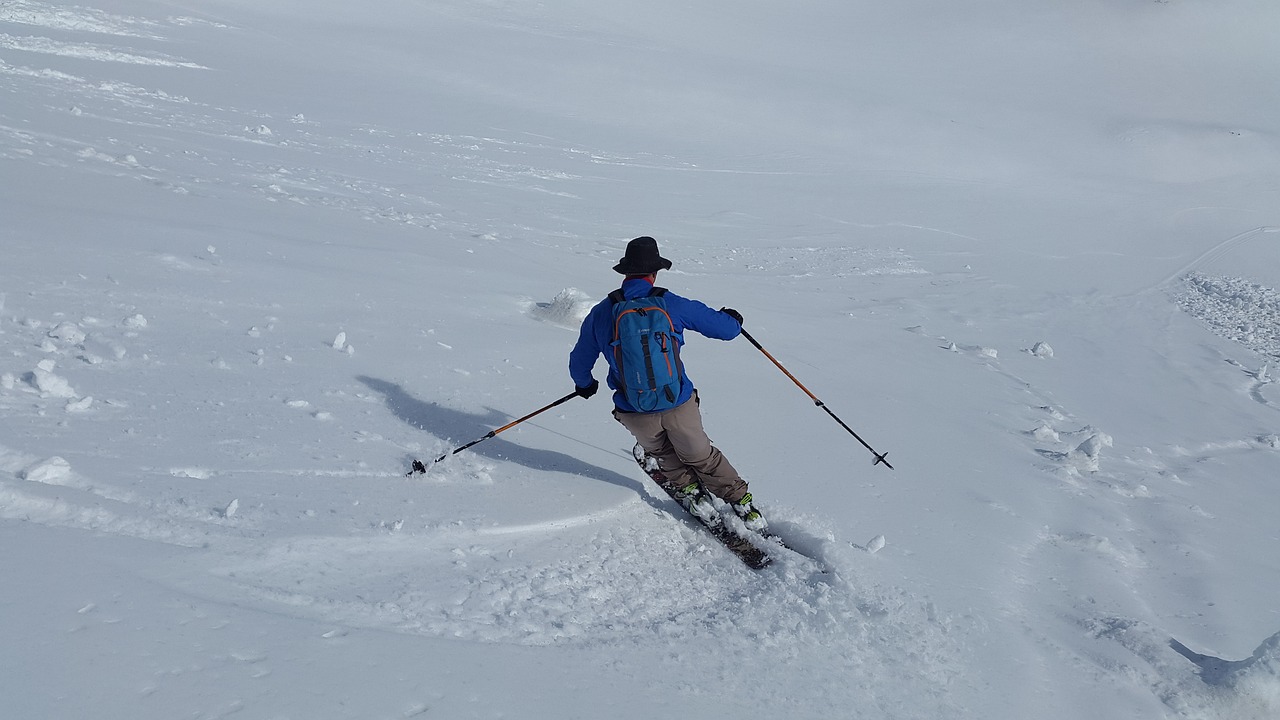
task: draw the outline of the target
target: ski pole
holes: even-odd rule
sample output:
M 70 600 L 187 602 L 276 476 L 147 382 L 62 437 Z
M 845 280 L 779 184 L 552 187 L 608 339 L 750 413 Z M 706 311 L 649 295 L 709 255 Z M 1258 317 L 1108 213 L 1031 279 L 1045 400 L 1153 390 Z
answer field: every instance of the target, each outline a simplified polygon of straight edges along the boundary
M 434 460 L 431 465 L 441 462 L 450 455 L 458 453 L 486 440 L 494 437 L 498 434 L 580 395 L 575 391 L 543 407 L 486 434 L 451 451 L 442 455 Z M 426 473 L 428 468 L 422 461 L 415 459 L 412 463 L 411 470 L 405 476 Z
M 759 350 L 793 382 L 813 400 L 817 406 L 824 410 L 843 428 L 875 456 L 873 466 L 883 463 L 889 470 L 894 468 L 886 459 L 887 453 L 878 453 L 864 440 L 832 411 L 815 395 L 807 388 L 772 355 L 744 329 L 740 332 L 747 340 Z

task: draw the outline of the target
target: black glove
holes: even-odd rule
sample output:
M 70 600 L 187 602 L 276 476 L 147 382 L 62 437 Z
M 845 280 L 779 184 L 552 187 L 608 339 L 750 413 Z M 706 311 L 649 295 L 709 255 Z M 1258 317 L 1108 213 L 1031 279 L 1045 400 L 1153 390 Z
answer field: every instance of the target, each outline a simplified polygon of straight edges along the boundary
M 743 324 L 743 318 L 741 314 L 737 311 L 730 308 L 725 307 L 720 309 L 720 312 L 727 314 L 738 322 L 741 327 Z
M 591 383 L 584 387 L 579 387 L 575 386 L 575 391 L 577 395 L 583 398 L 590 398 L 598 391 L 599 385 L 598 380 L 593 379 Z

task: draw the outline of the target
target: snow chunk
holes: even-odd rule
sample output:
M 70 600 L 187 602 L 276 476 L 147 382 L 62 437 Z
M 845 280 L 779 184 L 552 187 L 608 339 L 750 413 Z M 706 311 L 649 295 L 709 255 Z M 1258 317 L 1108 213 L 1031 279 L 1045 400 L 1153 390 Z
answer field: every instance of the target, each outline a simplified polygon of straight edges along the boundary
M 1262 365 L 1256 373 L 1254 373 L 1254 377 L 1262 384 L 1269 384 L 1275 382 L 1275 380 L 1270 374 L 1270 363 L 1268 362 Z
M 529 312 L 535 318 L 552 324 L 575 329 L 579 327 L 595 302 L 594 298 L 575 288 L 566 288 L 561 291 L 548 303 L 538 303 L 531 308 Z
M 142 329 L 148 327 L 148 321 L 142 314 L 135 314 L 124 319 L 122 323 L 124 327 L 132 329 Z
M 85 333 L 74 323 L 70 322 L 62 322 L 49 331 L 47 335 L 52 338 L 58 339 L 71 344 L 77 344 L 83 342 L 86 337 Z
M 77 413 L 88 412 L 95 399 L 91 396 L 87 396 L 81 399 L 69 401 L 65 408 L 67 412 Z
M 1113 439 L 1105 433 L 1086 427 L 1079 434 L 1091 433 L 1084 441 L 1068 452 L 1055 451 L 1040 449 L 1035 452 L 1062 464 L 1069 475 L 1078 475 L 1082 472 L 1093 473 L 1098 472 L 1102 449 L 1113 446 Z M 1133 493 L 1113 487 L 1116 491 L 1134 498 Z M 1142 487 L 1137 496 L 1146 496 L 1150 494 Z
M 1107 434 L 1099 432 L 1092 435 L 1073 450 L 1067 453 L 1066 459 L 1077 468 L 1083 471 L 1092 472 L 1098 471 L 1101 448 L 1113 446 L 1113 439 Z
M 54 456 L 35 463 L 19 471 L 17 477 L 28 481 L 53 485 L 66 485 L 71 476 L 71 466 L 66 460 L 58 456 Z
M 1054 356 L 1054 352 L 1052 348 L 1047 342 L 1039 341 L 1034 344 L 1027 352 L 1034 356 L 1042 358 L 1051 358 Z
M 90 364 L 100 364 L 106 358 L 112 358 L 116 360 L 122 360 L 127 354 L 127 349 L 119 343 L 113 340 L 94 333 L 82 342 L 80 346 L 84 353 L 78 358 Z
M 1028 433 L 1037 440 L 1044 442 L 1051 442 L 1055 443 L 1060 441 L 1059 433 L 1046 423 L 1042 424 Z
M 221 512 L 222 517 L 229 519 L 235 515 L 238 510 L 239 503 L 238 498 L 232 500 Z
M 40 362 L 34 370 L 26 376 L 25 380 L 39 391 L 43 397 L 62 398 L 72 399 L 79 396 L 66 379 L 51 372 L 56 364 L 51 360 L 46 359 Z

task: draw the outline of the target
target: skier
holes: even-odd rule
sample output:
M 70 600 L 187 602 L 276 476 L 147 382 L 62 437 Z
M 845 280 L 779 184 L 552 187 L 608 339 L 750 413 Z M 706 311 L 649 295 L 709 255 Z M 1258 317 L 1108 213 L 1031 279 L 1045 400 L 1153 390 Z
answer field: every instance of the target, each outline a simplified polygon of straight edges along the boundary
M 747 485 L 720 450 L 712 445 L 703 427 L 697 390 L 684 372 L 678 349 L 684 344 L 683 331 L 688 329 L 714 339 L 731 340 L 742 332 L 742 316 L 730 307 L 717 311 L 704 304 L 655 287 L 657 271 L 673 267 L 671 261 L 660 256 L 655 238 L 644 236 L 629 241 L 623 259 L 612 269 L 625 276 L 620 289 L 593 307 L 582 323 L 578 341 L 569 356 L 569 371 L 578 395 L 589 399 L 600 387 L 592 372 L 601 353 L 609 364 L 607 383 L 614 392 L 614 417 L 632 433 L 644 452 L 656 459 L 666 483 L 663 489 L 688 509 L 705 500 L 704 490 L 729 503 L 747 526 L 762 531 L 768 524 L 754 504 Z M 637 331 L 641 341 L 619 333 L 632 319 L 660 324 Z M 630 351 L 643 360 L 627 364 Z M 647 341 L 651 345 L 632 350 L 632 345 Z M 666 361 L 653 359 L 661 354 L 670 354 Z

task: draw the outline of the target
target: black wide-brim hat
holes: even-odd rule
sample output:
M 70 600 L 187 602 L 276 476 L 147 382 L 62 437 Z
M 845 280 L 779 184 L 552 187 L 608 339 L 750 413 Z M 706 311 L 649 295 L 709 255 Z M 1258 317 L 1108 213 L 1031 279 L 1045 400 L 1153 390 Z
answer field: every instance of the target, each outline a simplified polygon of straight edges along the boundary
M 670 269 L 672 265 L 671 261 L 660 256 L 656 240 L 648 236 L 643 236 L 634 239 L 629 242 L 624 256 L 613 269 L 620 274 L 629 275 L 645 275 L 664 269 Z

